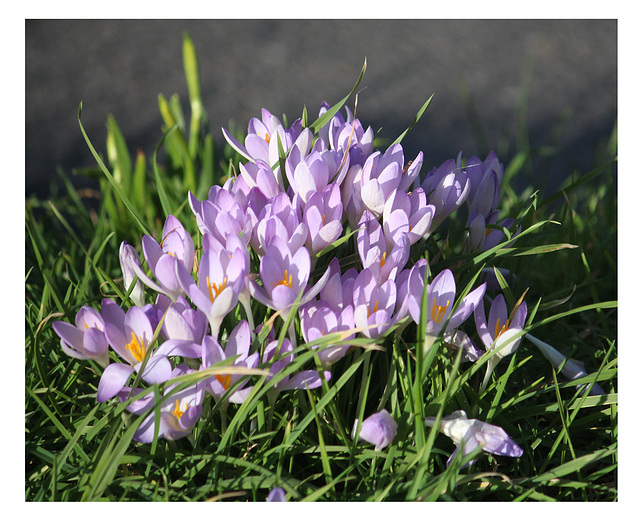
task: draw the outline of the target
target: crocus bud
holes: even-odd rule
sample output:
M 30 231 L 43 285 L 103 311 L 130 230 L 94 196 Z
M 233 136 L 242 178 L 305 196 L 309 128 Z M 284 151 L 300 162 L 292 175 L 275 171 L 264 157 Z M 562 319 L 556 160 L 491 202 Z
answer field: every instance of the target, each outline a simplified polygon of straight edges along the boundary
M 380 450 L 388 446 L 393 440 L 397 431 L 397 424 L 393 418 L 385 408 L 379 412 L 372 415 L 363 421 L 360 431 L 358 439 L 374 444 L 376 450 Z M 358 422 L 356 418 L 352 432 L 352 437 L 355 437 Z

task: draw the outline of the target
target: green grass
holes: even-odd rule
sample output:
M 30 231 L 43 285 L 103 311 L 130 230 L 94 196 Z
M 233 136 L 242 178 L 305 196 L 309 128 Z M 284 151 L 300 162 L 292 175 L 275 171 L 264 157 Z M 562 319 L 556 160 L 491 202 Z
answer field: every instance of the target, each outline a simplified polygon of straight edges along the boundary
M 460 254 L 465 216 L 455 217 L 414 254 L 436 260 L 432 271 L 454 266 L 462 289 L 484 265 L 506 267 L 519 276 L 504 289 L 511 305 L 525 292 L 529 311 L 527 331 L 584 364 L 589 376 L 569 384 L 525 338 L 515 355 L 500 362 L 485 392 L 478 392 L 486 358 L 475 364 L 461 362 L 439 341 L 424 359 L 421 355 L 421 331 L 414 324 L 374 342 L 361 338 L 352 352 L 334 366 L 332 379 L 316 390 L 287 392 L 270 401 L 272 385 L 254 376 L 254 391 L 245 403 L 222 409 L 208 397 L 202 418 L 189 438 L 143 445 L 130 440 L 141 417 L 131 416 L 117 400 L 96 405 L 95 396 L 100 366 L 69 358 L 62 351 L 51 325 L 54 320 L 72 321 L 81 305 L 96 306 L 104 296 L 128 304 L 118 261 L 118 245 L 125 240 L 140 250 L 142 234 L 160 235 L 166 214 L 175 214 L 195 236 L 197 227 L 185 196 L 189 189 L 202 199 L 211 185 L 225 180 L 239 160 L 228 146 L 217 153 L 199 95 L 195 49 L 185 36 L 185 69 L 190 93 L 188 121 L 177 97 L 158 100 L 165 133 L 157 149 L 131 158 L 117 123 L 109 116 L 106 154 L 94 149 L 98 167 L 80 171 L 101 180 L 97 200 L 77 191 L 65 172 L 58 172 L 66 190 L 44 201 L 29 197 L 26 202 L 25 330 L 25 501 L 264 500 L 271 487 L 282 486 L 292 501 L 524 501 L 617 501 L 618 428 L 617 365 L 617 259 L 616 134 L 605 138 L 593 171 L 572 173 L 558 192 L 538 195 L 534 186 L 520 194 L 503 189 L 503 213 L 518 219 L 523 235 L 513 247 L 502 245 L 485 255 Z M 448 468 L 444 465 L 454 446 L 448 438 L 424 426 L 423 417 L 446 415 L 457 409 L 502 427 L 525 450 L 519 459 L 482 454 L 470 469 L 457 460 Z M 350 439 L 353 422 L 385 407 L 399 422 L 395 441 L 382 451 Z M 502 153 L 507 182 L 524 175 L 540 154 L 521 141 L 517 150 Z M 576 390 L 576 384 L 598 382 L 607 395 L 583 397 Z M 314 366 L 313 354 L 300 344 L 298 365 Z M 317 261 L 320 268 L 332 255 L 349 252 L 350 240 Z M 276 317 L 274 325 L 282 339 L 289 327 Z M 237 319 L 230 313 L 221 330 L 230 332 Z M 270 313 L 256 306 L 256 316 L 267 319 Z

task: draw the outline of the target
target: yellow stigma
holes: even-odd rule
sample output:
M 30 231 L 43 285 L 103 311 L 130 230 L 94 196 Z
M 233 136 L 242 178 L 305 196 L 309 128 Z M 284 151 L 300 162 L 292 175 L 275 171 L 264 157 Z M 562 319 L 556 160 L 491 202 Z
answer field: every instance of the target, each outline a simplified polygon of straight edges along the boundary
M 386 262 L 386 253 L 385 251 L 382 255 L 380 263 L 380 267 L 383 268 Z
M 139 339 L 136 335 L 132 330 L 131 338 L 131 342 L 126 345 L 126 349 L 130 351 L 134 357 L 138 362 L 142 362 L 145 356 L 146 352 L 145 346 L 141 339 Z
M 270 142 L 271 137 L 269 133 L 266 133 L 266 134 L 265 138 L 264 138 L 267 143 L 271 143 Z
M 379 305 L 379 301 L 377 300 L 376 299 L 373 309 L 369 312 L 368 317 L 373 314 L 377 312 L 378 310 Z
M 180 401 L 176 399 L 176 406 L 173 412 L 172 412 L 175 417 L 179 420 L 181 417 L 187 410 L 189 406 L 188 404 L 185 405 L 185 409 L 181 411 L 180 405 Z
M 437 323 L 441 322 L 444 316 L 444 314 L 450 303 L 448 299 L 445 306 L 441 306 L 437 305 L 435 299 L 432 306 L 431 315 L 431 319 Z
M 221 284 L 211 283 L 209 278 L 210 277 L 206 276 L 206 282 L 208 290 L 211 303 L 213 303 L 219 295 L 226 287 L 228 279 L 226 276 Z
M 292 288 L 292 276 L 293 275 L 289 274 L 287 269 L 284 270 L 283 278 L 279 281 L 274 284 L 274 288 L 278 286 L 279 285 L 284 285 L 290 287 L 288 288 Z
M 225 375 L 217 375 L 215 376 L 218 381 L 224 387 L 225 391 L 229 389 L 231 382 L 231 377 L 230 373 Z
M 509 321 L 508 318 L 506 322 L 501 328 L 500 324 L 500 320 L 499 317 L 496 321 L 496 323 L 494 335 L 494 340 L 498 338 L 503 333 L 508 329 L 509 325 Z

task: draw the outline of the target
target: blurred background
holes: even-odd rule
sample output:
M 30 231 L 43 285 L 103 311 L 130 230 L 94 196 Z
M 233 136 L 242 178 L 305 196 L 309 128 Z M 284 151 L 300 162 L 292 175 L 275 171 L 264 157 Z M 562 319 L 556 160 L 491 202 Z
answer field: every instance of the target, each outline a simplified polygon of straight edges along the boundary
M 76 168 L 96 166 L 77 124 L 77 108 L 83 101 L 82 123 L 96 149 L 104 155 L 107 117 L 113 114 L 133 154 L 139 148 L 150 156 L 162 135 L 157 96 L 178 94 L 188 116 L 188 93 L 182 64 L 182 38 L 185 31 L 192 37 L 198 57 L 203 101 L 218 149 L 225 143 L 219 128 L 234 124 L 241 129 L 264 107 L 279 116 L 286 113 L 290 123 L 300 115 L 305 104 L 313 121 L 322 102 L 336 103 L 351 90 L 367 57 L 367 70 L 359 89 L 358 116 L 364 125 L 372 125 L 380 137 L 393 141 L 409 125 L 425 101 L 434 93 L 433 102 L 403 143 L 407 161 L 421 150 L 425 153 L 423 173 L 462 152 L 465 157 L 497 151 L 504 163 L 520 149 L 552 154 L 539 165 L 533 164 L 523 185 L 534 181 L 543 192 L 557 185 L 575 169 L 586 171 L 593 167 L 596 154 L 615 126 L 617 109 L 617 20 L 300 20 L 26 20 L 26 194 L 47 198 L 61 168 L 69 175 Z M 92 183 L 74 175 L 73 182 L 80 187 Z

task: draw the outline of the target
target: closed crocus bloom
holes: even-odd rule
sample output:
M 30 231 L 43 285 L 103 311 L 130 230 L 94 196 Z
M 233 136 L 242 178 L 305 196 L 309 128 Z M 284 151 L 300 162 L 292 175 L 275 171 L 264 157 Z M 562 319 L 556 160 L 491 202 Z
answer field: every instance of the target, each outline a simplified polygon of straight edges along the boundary
M 393 418 L 385 408 L 379 412 L 375 413 L 364 420 L 359 432 L 358 439 L 375 445 L 375 450 L 378 451 L 388 446 L 393 440 L 397 431 L 397 424 Z M 357 418 L 352 431 L 352 437 L 356 437 L 357 427 Z
M 326 302 L 319 301 L 309 303 L 300 309 L 300 321 L 302 333 L 305 342 L 310 343 L 326 335 L 351 330 L 355 327 L 354 319 L 353 306 L 349 305 L 339 310 L 332 309 Z M 347 353 L 350 345 L 340 345 L 330 347 L 319 351 L 318 356 L 324 368 L 328 368 Z M 355 337 L 355 332 L 344 337 L 350 339 Z
M 192 308 L 184 297 L 180 296 L 175 303 L 171 303 L 167 297 L 159 294 L 156 304 L 158 319 L 164 318 L 161 328 L 161 335 L 166 341 L 157 348 L 156 353 L 171 356 L 181 356 L 195 358 L 201 358 L 201 344 L 209 326 L 206 315 L 201 311 Z
M 356 328 L 363 328 L 363 334 L 370 338 L 379 338 L 395 323 L 394 313 L 396 305 L 396 286 L 394 280 L 388 280 L 382 283 L 377 280 L 370 268 L 366 268 L 358 275 L 354 283 L 354 321 Z
M 136 274 L 146 285 L 156 291 L 169 296 L 174 302 L 183 291 L 176 277 L 176 264 L 181 264 L 189 271 L 193 269 L 194 255 L 194 248 L 192 238 L 186 231 L 178 219 L 170 215 L 165 222 L 162 239 L 159 244 L 152 236 L 145 235 L 142 241 L 145 258 L 150 269 L 157 280 L 157 284 L 152 281 L 141 269 L 138 264 L 132 266 Z
M 96 310 L 84 305 L 77 313 L 75 319 L 75 325 L 62 321 L 55 321 L 52 326 L 55 332 L 60 338 L 61 347 L 64 353 L 71 357 L 84 360 L 95 360 L 105 368 L 109 363 L 108 342 L 104 332 L 105 326 L 103 317 Z
M 523 451 L 507 434 L 502 428 L 476 419 L 468 419 L 465 411 L 459 410 L 448 416 L 441 418 L 440 423 L 436 428 L 442 433 L 449 437 L 456 444 L 456 449 L 446 462 L 448 467 L 458 453 L 462 452 L 463 456 L 472 452 L 475 448 L 480 447 L 483 451 L 497 455 L 513 457 L 522 457 Z M 425 425 L 430 426 L 435 426 L 436 418 L 430 417 L 425 419 Z M 464 466 L 469 466 L 475 461 L 471 461 Z
M 311 254 L 314 255 L 330 245 L 339 238 L 343 230 L 341 219 L 343 209 L 339 187 L 337 184 L 331 184 L 320 192 L 314 192 L 309 198 L 305 206 L 303 216 L 303 221 L 307 227 L 308 231 L 306 245 Z
M 286 502 L 286 494 L 283 488 L 277 487 L 270 491 L 267 497 L 266 502 Z
M 251 245 L 258 255 L 264 256 L 268 245 L 275 236 L 284 240 L 292 254 L 296 253 L 298 249 L 305 245 L 309 233 L 307 225 L 303 222 L 301 214 L 286 193 L 281 193 L 266 204 L 259 214 L 257 220 L 254 233 L 251 238 Z
M 361 196 L 365 207 L 377 217 L 382 215 L 386 201 L 393 191 L 399 187 L 402 178 L 404 157 L 402 148 L 400 144 L 396 144 L 391 146 L 384 154 L 377 152 L 368 157 L 362 169 L 362 187 Z
M 130 245 L 122 241 L 119 252 L 120 265 L 122 271 L 125 290 L 128 290 L 136 276 L 136 272 L 134 266 L 140 267 L 140 261 L 137 251 Z M 130 296 L 136 306 L 142 306 L 145 304 L 143 287 L 139 279 L 131 291 Z
M 383 215 L 383 227 L 387 241 L 393 243 L 399 235 L 407 234 L 411 245 L 424 237 L 428 230 L 436 210 L 434 205 L 428 205 L 424 189 L 418 188 L 409 194 L 399 190 L 393 192 L 385 204 Z
M 477 194 L 480 190 L 485 178 L 490 178 L 495 175 L 498 188 L 503 178 L 503 166 L 500 162 L 495 152 L 491 151 L 483 162 L 480 158 L 474 156 L 470 157 L 464 169 L 467 173 L 470 184 L 470 189 L 467 202 L 470 208 L 474 203 Z M 497 208 L 498 201 L 494 199 L 490 207 L 494 209 Z M 494 184 L 493 179 L 488 184 Z M 499 190 L 498 192 L 498 200 L 499 198 Z
M 435 214 L 427 231 L 427 235 L 435 231 L 442 221 L 463 204 L 467 197 L 470 189 L 470 184 L 466 172 L 462 171 L 455 160 L 448 160 L 439 167 L 431 170 L 425 178 L 421 186 L 427 197 L 428 203 L 435 206 Z

